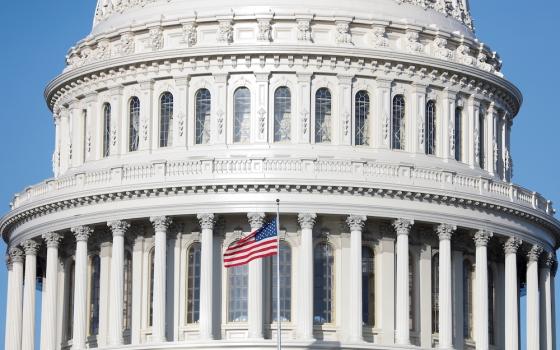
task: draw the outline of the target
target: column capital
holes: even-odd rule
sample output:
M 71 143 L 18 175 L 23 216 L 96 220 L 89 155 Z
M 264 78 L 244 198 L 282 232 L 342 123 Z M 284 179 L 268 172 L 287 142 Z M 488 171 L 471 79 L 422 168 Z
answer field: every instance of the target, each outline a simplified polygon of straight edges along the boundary
M 298 221 L 301 228 L 302 229 L 313 229 L 317 216 L 315 213 L 302 213 L 298 214 Z
M 504 244 L 504 251 L 506 255 L 511 254 L 516 254 L 518 250 L 522 243 L 522 240 L 516 237 L 510 237 Z
M 152 216 L 154 217 L 150 217 L 150 221 L 153 225 L 155 231 L 167 231 L 172 221 L 173 220 L 169 217 L 165 216 Z
M 475 234 L 473 238 L 475 242 L 476 247 L 485 247 L 489 244 L 488 243 L 493 236 L 493 233 L 485 230 L 480 230 L 475 233 Z
M 554 252 L 545 252 L 543 255 L 543 267 L 550 269 L 552 269 L 554 266 L 556 262 L 556 256 Z
M 130 223 L 128 221 L 120 220 L 115 220 L 117 221 L 112 221 L 107 223 L 107 226 L 111 229 L 113 236 L 113 237 L 117 236 L 124 236 L 126 232 L 130 227 Z
M 87 241 L 90 236 L 93 232 L 92 228 L 88 226 L 79 226 L 71 228 L 71 231 L 74 235 L 76 237 L 76 241 Z
M 453 225 L 447 224 L 441 224 L 436 227 L 436 231 L 438 235 L 440 241 L 443 240 L 451 240 L 453 234 L 457 229 L 457 227 Z
M 392 223 L 392 225 L 395 230 L 397 235 L 409 235 L 411 229 L 414 222 L 413 220 L 403 219 L 395 219 Z
M 256 230 L 261 227 L 264 223 L 265 218 L 265 214 L 261 212 L 257 213 L 258 212 L 247 213 L 247 217 L 252 231 Z
M 212 213 L 200 213 L 196 215 L 199 222 L 202 230 L 203 229 L 213 230 L 216 221 L 215 219 L 215 215 Z
M 42 235 L 42 239 L 45 241 L 47 248 L 58 248 L 61 240 L 62 240 L 63 236 L 61 234 L 54 232 L 48 232 L 43 234 Z
M 21 263 L 24 262 L 25 258 L 25 254 L 24 254 L 23 250 L 17 247 L 12 247 L 11 249 L 10 247 L 8 253 L 10 257 L 12 263 L 19 262 Z
M 349 227 L 351 231 L 362 231 L 366 221 L 367 221 L 367 217 L 364 215 L 349 215 L 346 220 L 346 222 Z
M 537 245 L 533 245 L 527 254 L 528 262 L 538 262 L 539 259 L 543 251 L 543 249 L 541 246 Z
M 41 244 L 31 239 L 25 241 L 21 244 L 23 249 L 24 249 L 26 257 L 28 255 L 37 255 L 40 245 Z

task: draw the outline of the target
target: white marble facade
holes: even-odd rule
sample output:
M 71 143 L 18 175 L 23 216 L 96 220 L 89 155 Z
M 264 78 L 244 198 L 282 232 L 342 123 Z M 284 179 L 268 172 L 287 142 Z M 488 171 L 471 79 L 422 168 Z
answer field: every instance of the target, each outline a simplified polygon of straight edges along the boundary
M 281 202 L 281 311 L 284 346 L 291 349 L 519 349 L 518 299 L 523 291 L 527 297 L 527 350 L 555 349 L 554 322 L 555 317 L 554 282 L 557 266 L 553 251 L 560 246 L 560 227 L 552 203 L 539 194 L 512 183 L 511 129 L 522 100 L 520 91 L 502 76 L 500 56 L 475 37 L 468 1 L 322 0 L 247 1 L 233 5 L 222 0 L 153 0 L 149 1 L 99 0 L 91 33 L 69 50 L 66 69 L 46 87 L 46 96 L 56 128 L 52 178 L 16 194 L 9 213 L 0 220 L 0 233 L 9 245 L 6 350 L 111 348 L 144 349 L 273 349 L 276 330 L 273 260 L 255 261 L 244 268 L 224 269 L 221 254 L 232 243 L 273 216 L 277 197 Z M 41 314 L 41 337 L 35 340 L 34 315 Z M 34 290 L 42 286 L 42 309 L 37 310 Z

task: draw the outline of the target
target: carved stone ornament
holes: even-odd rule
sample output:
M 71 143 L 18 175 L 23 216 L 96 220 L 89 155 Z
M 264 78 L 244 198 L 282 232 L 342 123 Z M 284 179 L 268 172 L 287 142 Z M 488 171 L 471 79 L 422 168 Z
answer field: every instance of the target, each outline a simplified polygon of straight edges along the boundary
M 270 19 L 258 19 L 258 31 L 257 40 L 260 41 L 264 41 L 268 42 L 272 40 L 271 39 L 272 28 Z
M 506 255 L 511 254 L 516 254 L 518 250 L 522 243 L 522 240 L 516 237 L 510 237 L 504 244 L 504 252 Z
M 406 47 L 408 52 L 415 53 L 419 53 L 423 51 L 424 47 L 420 42 L 419 39 L 419 33 L 416 31 L 407 31 L 406 36 Z
M 452 60 L 454 55 L 453 56 L 453 51 L 447 48 L 448 41 L 444 38 L 440 37 L 436 37 L 434 40 L 433 44 L 435 48 L 435 55 L 440 58 L 443 59 L 448 60 Z
M 166 232 L 172 222 L 172 218 L 165 216 L 152 216 L 154 217 L 150 217 L 150 221 L 153 225 L 155 231 L 158 232 Z
M 135 52 L 135 48 L 134 33 L 132 32 L 126 32 L 121 35 L 120 42 L 120 48 L 119 53 L 120 51 L 121 56 L 130 55 L 134 53 Z
M 439 240 L 451 240 L 453 233 L 456 231 L 457 227 L 452 225 L 446 224 L 441 224 L 437 226 L 436 231 L 437 234 L 439 238 Z
M 298 31 L 297 36 L 298 41 L 310 42 L 312 40 L 311 33 L 311 29 L 310 20 L 305 19 L 303 20 L 298 20 L 297 23 L 297 27 Z
M 475 233 L 474 238 L 475 243 L 476 247 L 484 247 L 488 245 L 488 243 L 493 236 L 493 233 L 485 230 L 480 230 Z
M 152 51 L 158 51 L 162 49 L 164 45 L 164 41 L 163 30 L 161 26 L 157 26 L 159 27 L 154 27 L 149 29 L 149 47 L 150 47 Z
M 349 227 L 351 231 L 362 231 L 364 226 L 367 219 L 367 217 L 363 215 L 349 215 L 346 220 L 346 222 Z
M 545 252 L 544 256 L 543 257 L 543 264 L 545 268 L 551 269 L 553 268 L 556 262 L 556 254 L 553 252 Z
M 120 220 L 116 221 L 112 221 L 107 223 L 107 226 L 111 229 L 113 236 L 123 236 L 127 233 L 126 232 L 130 227 L 130 223 L 126 221 Z
M 469 9 L 468 0 L 396 0 L 395 1 L 400 4 L 406 3 L 419 6 L 425 9 L 431 9 L 453 18 L 461 22 L 470 29 L 474 30 L 472 18 Z
M 188 47 L 192 47 L 196 45 L 197 43 L 197 27 L 196 23 L 192 22 L 188 22 L 188 23 L 183 24 L 182 29 L 183 27 L 183 42 L 185 42 L 186 43 Z
M 336 43 L 339 44 L 351 44 L 352 42 L 352 38 L 350 30 L 350 23 L 345 21 L 338 21 L 340 22 L 336 22 Z
M 226 20 L 224 21 L 220 21 L 219 24 L 217 36 L 217 41 L 220 43 L 224 43 L 228 44 L 233 42 L 233 24 L 231 20 Z
M 247 216 L 250 226 L 253 231 L 263 226 L 265 219 L 265 213 L 248 213 Z
M 487 63 L 488 59 L 487 55 L 481 50 L 478 55 L 477 58 L 477 66 L 481 69 L 486 71 L 491 72 L 495 69 L 493 67 L 491 64 Z
M 414 220 L 402 219 L 397 219 L 392 222 L 392 225 L 397 235 L 409 235 L 413 224 L 414 224 Z
M 543 251 L 543 249 L 541 246 L 535 245 L 531 247 L 527 254 L 527 258 L 529 262 L 538 262 L 541 255 Z
M 61 241 L 63 237 L 61 234 L 54 232 L 48 232 L 41 235 L 46 244 L 47 248 L 58 248 Z
M 456 52 L 456 58 L 458 62 L 468 65 L 474 65 L 475 61 L 474 57 L 471 55 L 469 46 L 465 45 L 466 44 L 462 44 L 457 47 Z
M 93 229 L 91 227 L 87 226 L 78 226 L 72 228 L 71 231 L 74 235 L 76 239 L 76 241 L 87 241 L 92 233 L 93 233 Z
M 302 229 L 313 229 L 314 226 L 317 218 L 317 215 L 314 213 L 302 213 L 298 214 L 298 221 L 301 228 Z
M 37 255 L 40 245 L 41 244 L 33 240 L 25 240 L 21 245 L 25 253 L 25 255 Z
M 111 55 L 111 50 L 109 41 L 105 39 L 106 40 L 102 40 L 99 42 L 95 51 L 95 58 L 98 60 L 103 60 L 109 58 Z
M 213 230 L 214 226 L 216 222 L 215 215 L 211 213 L 200 213 L 202 214 L 197 214 L 197 218 L 199 221 L 202 230 Z
M 389 41 L 386 35 L 386 31 L 385 26 L 375 25 L 372 28 L 372 42 L 375 47 L 380 48 L 388 47 L 389 45 Z
M 23 263 L 25 259 L 25 255 L 22 249 L 15 247 L 13 247 L 9 249 L 8 253 L 10 257 L 11 263 Z

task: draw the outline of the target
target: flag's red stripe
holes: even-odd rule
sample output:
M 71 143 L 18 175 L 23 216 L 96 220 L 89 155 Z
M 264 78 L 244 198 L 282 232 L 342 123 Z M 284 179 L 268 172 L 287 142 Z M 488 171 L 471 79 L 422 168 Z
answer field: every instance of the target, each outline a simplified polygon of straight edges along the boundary
M 267 239 L 259 241 L 252 242 L 245 245 L 244 246 L 233 249 L 232 248 L 232 247 L 228 248 L 224 254 L 224 256 L 229 256 L 248 251 L 254 248 L 270 242 L 273 240 L 276 241 L 276 237 L 272 237 Z
M 255 237 L 256 233 L 256 231 L 254 232 L 232 244 L 228 249 L 233 249 L 237 247 L 241 246 L 247 242 L 249 240 Z
M 248 253 L 247 254 L 237 255 L 233 257 L 228 258 L 224 258 L 224 262 L 229 262 L 237 260 L 242 260 L 256 253 L 259 253 L 268 250 L 273 249 L 277 249 L 277 245 L 274 243 L 270 243 L 254 249 L 253 249 Z
M 227 268 L 229 268 L 245 265 L 250 262 L 254 260 L 259 258 L 263 258 L 271 256 L 277 255 L 277 251 L 273 251 L 275 252 L 270 252 L 254 256 L 250 258 L 250 259 L 235 263 L 227 264 L 223 265 Z

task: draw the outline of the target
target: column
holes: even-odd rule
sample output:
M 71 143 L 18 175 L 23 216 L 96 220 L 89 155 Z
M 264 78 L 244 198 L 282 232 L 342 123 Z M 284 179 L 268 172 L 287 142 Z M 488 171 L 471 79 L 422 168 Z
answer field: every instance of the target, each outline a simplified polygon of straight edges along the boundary
M 248 328 L 249 338 L 263 338 L 263 270 L 262 259 L 257 259 L 249 262 L 248 280 Z M 265 217 L 265 213 L 248 213 L 247 215 L 252 232 L 262 227 Z
M 349 326 L 349 336 L 351 342 L 359 342 L 363 341 L 362 332 L 362 326 L 363 322 L 362 313 L 362 230 L 367 219 L 366 216 L 356 215 L 349 215 L 346 221 L 351 231 L 350 242 L 350 279 L 350 292 L 351 298 L 348 300 L 350 309 L 351 324 Z
M 63 235 L 53 232 L 49 232 L 42 235 L 47 247 L 46 278 L 44 289 L 44 299 L 42 300 L 44 313 L 42 316 L 42 326 L 41 333 L 44 338 L 44 350 L 57 350 L 57 332 L 58 292 L 58 269 L 59 265 L 58 250 L 59 245 Z
M 164 216 L 150 218 L 155 230 L 154 270 L 153 291 L 153 314 L 152 337 L 152 342 L 157 343 L 166 341 L 165 306 L 166 308 L 166 259 L 167 237 L 167 230 L 171 222 L 171 218 Z
M 453 280 L 453 295 L 454 299 L 453 301 L 454 307 L 453 311 L 454 325 L 455 330 L 454 335 L 454 345 L 457 350 L 463 350 L 464 346 L 464 338 L 463 331 L 464 327 L 463 320 L 464 322 L 463 313 L 463 270 L 464 256 L 462 251 L 456 250 L 452 250 Z
M 73 350 L 81 350 L 86 348 L 87 324 L 87 290 L 88 248 L 87 244 L 89 236 L 93 233 L 93 229 L 87 226 L 78 226 L 71 229 L 76 239 L 75 265 L 74 290 L 73 334 Z
M 144 251 L 144 236 L 139 232 L 134 232 L 138 235 L 134 238 L 132 250 L 132 279 L 133 277 L 132 284 L 133 284 L 132 291 L 132 306 L 131 313 L 132 311 L 131 320 L 131 345 L 139 345 L 141 341 L 142 315 L 143 311 L 142 302 L 142 281 L 144 277 L 143 259 Z M 143 232 L 143 228 L 138 230 Z
M 540 329 L 541 349 L 548 350 L 553 350 L 553 340 L 555 329 L 553 328 L 552 313 L 553 306 L 552 303 L 552 275 L 551 271 L 555 263 L 555 252 L 549 252 L 544 255 L 543 263 L 540 269 L 539 287 L 540 293 Z
M 457 227 L 447 224 L 442 224 L 437 227 L 437 232 L 439 239 L 439 318 L 438 322 L 439 326 L 439 347 L 442 349 L 453 349 L 453 326 L 452 303 L 452 282 L 451 241 L 452 235 L 455 231 Z
M 396 277 L 396 294 L 395 307 L 396 324 L 395 343 L 401 345 L 410 345 L 410 330 L 409 321 L 410 311 L 409 288 L 409 236 L 411 228 L 414 223 L 412 220 L 402 219 L 398 219 L 392 222 L 397 235 L 396 252 L 397 256 Z
M 376 255 L 376 276 L 380 276 L 380 280 L 388 282 L 383 285 L 383 288 L 378 288 L 375 295 L 376 299 L 376 304 L 380 306 L 376 311 L 376 323 L 381 330 L 382 334 L 381 340 L 381 344 L 386 345 L 394 345 L 395 339 L 395 249 L 395 239 L 385 234 L 379 239 L 379 245 L 378 258 Z M 381 232 L 389 233 L 389 228 Z
M 213 287 L 213 231 L 215 222 L 215 218 L 214 214 L 208 213 L 204 213 L 196 215 L 201 227 L 201 250 L 200 293 L 200 306 L 199 329 L 201 340 L 211 340 L 214 338 L 213 331 L 213 299 L 212 297 L 214 292 Z
M 539 321 L 539 305 L 538 276 L 538 262 L 543 250 L 542 247 L 534 245 L 530 250 L 527 256 L 526 297 L 527 317 L 526 315 L 527 333 L 527 350 L 540 350 L 539 331 L 540 324 Z
M 24 276 L 23 267 L 23 263 L 25 259 L 24 252 L 18 248 L 14 247 L 9 249 L 9 253 L 12 266 L 12 276 L 10 293 L 8 303 L 11 310 L 11 323 L 7 324 L 8 331 L 6 335 L 7 350 L 17 350 L 21 349 L 22 331 L 22 317 L 23 295 L 23 280 Z
M 299 287 L 301 299 L 299 303 L 300 306 L 298 328 L 300 332 L 300 338 L 303 340 L 313 340 L 313 229 L 317 216 L 315 213 L 302 213 L 298 215 L 298 221 L 301 228 L 300 245 L 300 249 L 299 253 L 300 257 L 299 271 L 300 281 Z
M 12 348 L 10 336 L 9 336 L 11 324 L 14 322 L 13 317 L 13 311 L 12 296 L 14 287 L 13 278 L 13 265 L 9 254 L 7 251 L 6 255 L 7 275 L 6 309 L 5 324 L 5 334 L 4 332 L 5 348 L 8 350 Z
M 111 229 L 113 238 L 111 264 L 110 300 L 109 311 L 109 345 L 114 346 L 118 346 L 124 344 L 123 335 L 123 320 L 124 298 L 124 236 L 130 225 L 127 221 L 112 221 L 107 224 Z
M 22 246 L 25 252 L 25 278 L 23 300 L 22 336 L 21 350 L 35 350 L 35 305 L 36 273 L 37 252 L 40 244 L 32 240 L 28 240 L 22 243 Z
M 490 239 L 493 235 L 492 233 L 484 230 L 476 231 L 474 238 L 476 247 L 475 288 L 475 341 L 477 350 L 488 350 L 489 346 L 489 337 L 488 292 L 488 274 L 487 251 L 487 246 Z
M 505 349 L 512 350 L 519 350 L 519 315 L 518 311 L 519 293 L 519 286 L 517 278 L 517 252 L 522 242 L 519 238 L 512 237 L 507 240 L 504 245 L 505 261 L 505 345 Z
M 111 290 L 111 274 L 112 240 L 109 240 L 108 237 L 95 237 L 99 240 L 96 243 L 100 260 L 99 293 L 99 313 L 98 332 L 96 339 L 98 347 L 105 347 L 109 345 L 110 322 L 111 314 L 110 316 Z

